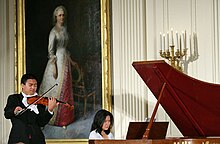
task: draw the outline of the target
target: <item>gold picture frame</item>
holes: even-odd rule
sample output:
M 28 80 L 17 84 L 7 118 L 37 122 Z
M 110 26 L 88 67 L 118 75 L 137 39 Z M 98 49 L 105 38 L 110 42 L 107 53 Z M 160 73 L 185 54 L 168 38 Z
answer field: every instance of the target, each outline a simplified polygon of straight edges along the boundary
M 106 109 L 107 110 L 112 111 L 111 90 L 111 59 L 110 38 L 110 0 L 100 0 L 101 20 L 101 47 L 102 57 L 101 55 L 102 63 L 102 108 Z M 20 80 L 23 74 L 26 73 L 26 46 L 25 25 L 25 0 L 16 0 L 14 1 L 15 11 L 15 21 L 14 25 L 15 35 L 15 87 L 15 91 L 18 92 L 21 88 L 20 84 Z M 48 139 L 46 140 L 48 144 L 66 143 L 70 143 L 79 144 L 88 143 L 88 139 Z

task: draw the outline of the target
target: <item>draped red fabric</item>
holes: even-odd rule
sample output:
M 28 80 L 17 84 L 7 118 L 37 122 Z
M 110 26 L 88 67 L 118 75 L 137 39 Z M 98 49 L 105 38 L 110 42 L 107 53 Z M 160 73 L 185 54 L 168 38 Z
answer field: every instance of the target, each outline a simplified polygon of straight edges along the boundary
M 64 77 L 63 82 L 60 95 L 60 101 L 63 101 L 69 103 L 70 105 L 74 105 L 73 102 L 74 101 L 73 98 L 72 85 L 72 81 L 70 81 L 72 76 L 71 73 L 70 68 L 65 68 L 64 75 L 65 79 Z M 59 126 L 66 126 L 70 124 L 74 121 L 74 109 L 70 109 L 70 108 L 64 105 L 60 104 L 58 108 L 57 113 L 55 120 L 54 125 Z M 70 64 L 68 63 L 66 63 L 65 67 L 70 67 Z

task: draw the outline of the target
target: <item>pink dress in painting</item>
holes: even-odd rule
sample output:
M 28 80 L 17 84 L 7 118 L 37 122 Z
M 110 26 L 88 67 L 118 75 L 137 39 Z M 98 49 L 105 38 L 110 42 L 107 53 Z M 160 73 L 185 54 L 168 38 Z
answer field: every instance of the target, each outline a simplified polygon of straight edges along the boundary
M 41 94 L 50 89 L 53 85 L 57 83 L 58 85 L 45 95 L 49 97 L 52 96 L 56 98 L 61 101 L 69 103 L 71 105 L 73 105 L 73 98 L 72 83 L 71 64 L 71 60 L 68 50 L 67 52 L 68 34 L 66 28 L 67 27 L 62 26 L 62 28 L 58 31 L 56 27 L 57 26 L 54 26 L 50 33 L 49 38 L 49 43 L 48 48 L 49 58 L 44 74 L 39 90 L 39 94 Z M 52 119 L 50 120 L 49 124 L 57 126 L 66 126 L 73 122 L 74 120 L 74 111 L 70 109 L 66 106 L 62 104 L 59 104 L 57 108 L 54 111 L 54 115 Z

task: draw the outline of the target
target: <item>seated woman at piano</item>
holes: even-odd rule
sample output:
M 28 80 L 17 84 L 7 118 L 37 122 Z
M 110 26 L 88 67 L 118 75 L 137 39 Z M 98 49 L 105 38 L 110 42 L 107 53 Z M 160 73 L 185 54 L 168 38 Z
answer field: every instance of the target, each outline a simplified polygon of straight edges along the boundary
M 89 139 L 113 139 L 114 137 L 112 133 L 111 134 L 111 129 L 113 125 L 114 121 L 113 115 L 108 111 L 103 109 L 100 110 L 95 114 L 91 128 L 90 135 L 89 134 Z

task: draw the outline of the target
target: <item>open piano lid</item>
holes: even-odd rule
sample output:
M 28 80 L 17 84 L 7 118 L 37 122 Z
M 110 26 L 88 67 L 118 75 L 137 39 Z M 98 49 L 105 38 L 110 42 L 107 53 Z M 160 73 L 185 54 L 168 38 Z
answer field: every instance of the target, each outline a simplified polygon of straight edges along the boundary
M 160 103 L 164 109 L 184 136 L 195 137 L 220 136 L 220 85 L 204 82 L 191 77 L 177 70 L 162 60 L 158 61 L 147 61 L 133 62 L 133 66 L 136 70 L 145 83 L 157 99 L 160 93 L 162 87 L 165 82 L 166 84 Z

